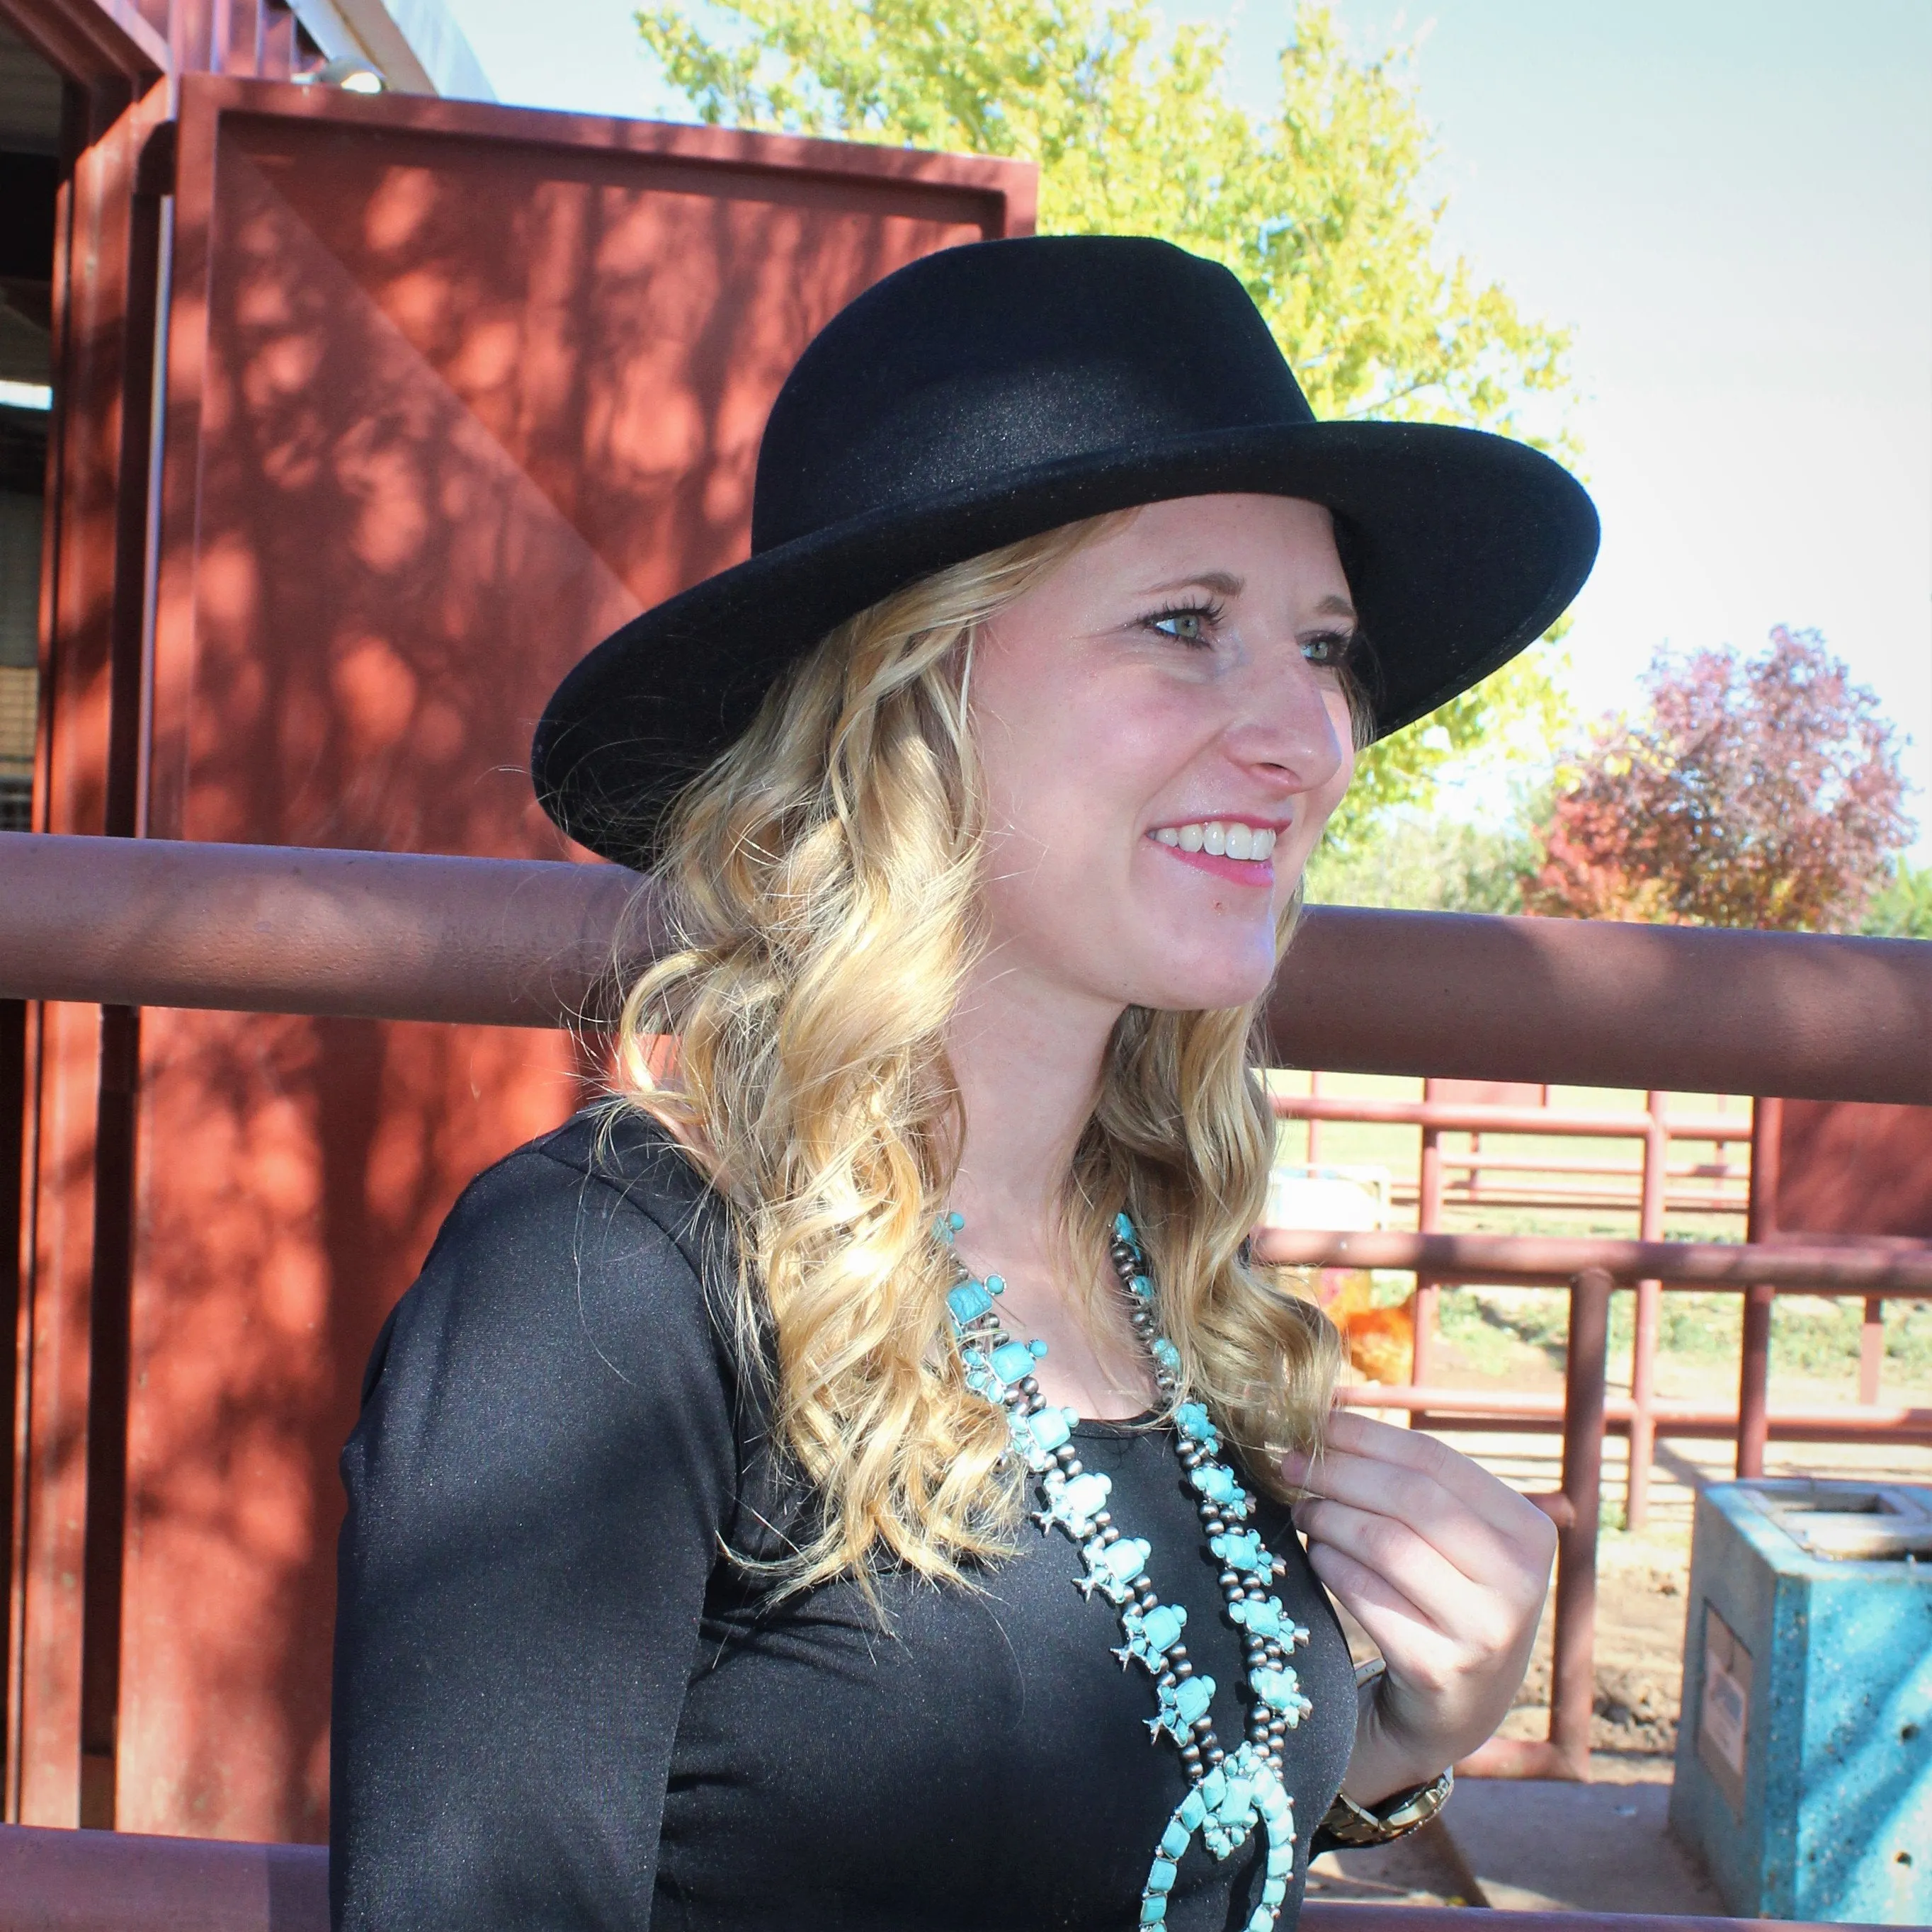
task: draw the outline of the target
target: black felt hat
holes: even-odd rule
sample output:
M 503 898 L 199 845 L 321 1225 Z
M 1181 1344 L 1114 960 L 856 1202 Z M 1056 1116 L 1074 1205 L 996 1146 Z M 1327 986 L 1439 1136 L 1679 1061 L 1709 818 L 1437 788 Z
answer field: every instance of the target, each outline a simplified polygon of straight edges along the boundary
M 1224 492 L 1289 495 L 1329 506 L 1376 674 L 1376 734 L 1390 734 L 1463 691 L 1540 635 L 1575 596 L 1594 560 L 1599 525 L 1588 494 L 1557 463 L 1508 438 L 1443 425 L 1316 420 L 1258 310 L 1228 271 L 1160 241 L 1127 236 L 1004 239 L 944 250 L 904 267 L 854 300 L 808 345 L 776 399 L 758 457 L 750 558 L 640 615 L 596 647 L 563 680 L 536 732 L 532 773 L 544 808 L 574 838 L 610 857 L 634 861 L 676 789 L 744 730 L 776 676 L 837 623 L 928 573 L 1069 522 L 1156 500 Z

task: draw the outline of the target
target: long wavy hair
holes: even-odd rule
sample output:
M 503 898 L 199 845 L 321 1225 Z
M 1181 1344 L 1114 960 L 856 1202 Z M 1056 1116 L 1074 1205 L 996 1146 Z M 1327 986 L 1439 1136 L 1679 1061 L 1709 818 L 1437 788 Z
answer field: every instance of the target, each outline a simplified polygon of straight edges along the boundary
M 1011 1550 L 1022 1499 L 1004 1412 L 965 1387 L 944 1307 L 957 1268 L 934 1230 L 946 1208 L 963 1124 L 944 1040 L 968 974 L 986 943 L 981 886 L 985 808 L 967 699 L 977 628 L 1131 512 L 1058 529 L 939 572 L 839 625 L 770 692 L 750 729 L 684 790 L 658 834 L 655 872 L 674 944 L 631 986 L 622 1010 L 614 1106 L 642 1109 L 674 1130 L 704 1165 L 732 1217 L 739 1262 L 736 1342 L 748 1368 L 771 1378 L 776 1438 L 818 1495 L 817 1529 L 784 1568 L 791 1588 L 850 1574 L 866 1586 L 881 1561 L 952 1580 Z M 1258 1004 L 1196 1012 L 1129 1009 L 1112 1031 L 1096 1099 L 1061 1190 L 1063 1252 L 1102 1322 L 1112 1218 L 1128 1210 L 1147 1246 L 1186 1394 L 1205 1402 L 1263 1488 L 1283 1493 L 1271 1450 L 1313 1445 L 1331 1397 L 1340 1345 L 1319 1310 L 1250 1262 L 1245 1242 L 1263 1212 L 1275 1124 L 1259 1074 Z M 1278 927 L 1285 947 L 1300 904 L 1298 890 Z

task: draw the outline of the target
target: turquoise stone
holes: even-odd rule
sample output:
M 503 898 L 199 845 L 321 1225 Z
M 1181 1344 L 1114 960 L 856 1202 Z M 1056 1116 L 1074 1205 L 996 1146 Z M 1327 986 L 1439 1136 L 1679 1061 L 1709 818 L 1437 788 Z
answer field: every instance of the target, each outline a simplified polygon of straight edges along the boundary
M 1171 1858 L 1163 1856 L 1154 1861 L 1144 1888 L 1148 1893 L 1165 1893 L 1172 1890 L 1177 1875 L 1177 1866 Z
M 1244 1492 L 1231 1472 L 1219 1463 L 1208 1462 L 1191 1472 L 1190 1479 L 1195 1489 L 1210 1501 L 1221 1504 L 1232 1504 L 1238 1499 L 1246 1500 Z
M 1161 1656 L 1178 1640 L 1186 1620 L 1185 1608 L 1161 1605 L 1143 1615 L 1141 1628 L 1146 1648 L 1150 1656 Z
M 1210 1540 L 1210 1549 L 1232 1568 L 1246 1570 L 1262 1579 L 1273 1576 L 1273 1556 L 1262 1544 L 1258 1533 L 1252 1529 L 1238 1532 L 1225 1532 Z
M 1106 1546 L 1101 1562 L 1106 1569 L 1123 1582 L 1131 1580 L 1142 1573 L 1151 1546 L 1144 1539 L 1124 1538 Z
M 1143 1924 L 1160 1924 L 1165 1920 L 1166 1911 L 1166 1899 L 1165 1894 L 1150 1894 L 1143 1898 L 1139 1921 Z
M 1130 1284 L 1132 1291 L 1144 1300 L 1151 1299 L 1154 1293 L 1154 1283 L 1147 1275 L 1137 1274 L 1132 1277 Z
M 1138 1249 L 1138 1245 L 1137 1233 L 1127 1215 L 1124 1212 L 1117 1215 L 1114 1227 L 1115 1236 Z
M 1215 1687 L 1213 1678 L 1199 1674 L 1184 1679 L 1175 1688 L 1175 1704 L 1183 1720 L 1190 1724 L 1206 1714 L 1210 1705 Z
M 1024 1425 L 1041 1450 L 1049 1452 L 1057 1449 L 1070 1440 L 1071 1431 L 1065 1410 L 1057 1407 L 1043 1408 L 1024 1418 Z
M 1278 1907 L 1284 1901 L 1288 1886 L 1285 1880 L 1278 1876 L 1271 1876 L 1264 1882 L 1262 1894 L 1262 1902 L 1265 1907 Z
M 949 1292 L 946 1299 L 953 1318 L 963 1327 L 991 1309 L 992 1300 L 981 1283 L 968 1280 Z
M 1270 1876 L 1281 1876 L 1292 1873 L 1294 1858 L 1294 1849 L 1291 1844 L 1271 1843 L 1268 1851 L 1267 1870 Z
M 1230 1619 L 1261 1637 L 1280 1636 L 1286 1619 L 1285 1610 L 1279 1599 L 1271 1597 L 1262 1600 L 1241 1599 L 1228 1606 Z
M 1277 1780 L 1271 1776 L 1263 1784 L 1257 1804 L 1264 1817 L 1273 1822 L 1292 1815 L 1292 1804 L 1285 1790 Z
M 1196 1441 L 1208 1444 L 1216 1439 L 1216 1433 L 1205 1406 L 1199 1402 L 1190 1401 L 1178 1405 L 1174 1412 L 1175 1424 L 1183 1434 Z
M 1032 1373 L 1035 1358 L 1024 1344 L 1009 1341 L 994 1350 L 991 1359 L 993 1372 L 1004 1382 L 1016 1383 Z
M 1250 1682 L 1256 1696 L 1262 1701 L 1285 1713 L 1298 1700 L 1298 1682 L 1294 1672 L 1262 1666 L 1252 1672 Z
M 1190 1792 L 1184 1799 L 1176 1814 L 1177 1820 L 1191 1832 L 1199 1828 L 1206 1816 L 1206 1803 L 1198 1788 Z
M 1160 1842 L 1159 1849 L 1167 1858 L 1178 1860 L 1183 1856 L 1191 1839 L 1192 1834 L 1177 1820 L 1170 1822 Z
M 1004 1293 L 1006 1285 L 1003 1276 L 995 1274 L 986 1277 L 985 1286 L 988 1293 L 992 1296 L 997 1297 Z
M 1208 1774 L 1196 1790 L 1209 1812 L 1218 1810 L 1225 1792 L 1226 1779 L 1223 1771 L 1218 1767 Z
M 1150 1345 L 1150 1352 L 1159 1363 L 1172 1372 L 1178 1372 L 1181 1365 L 1179 1352 L 1174 1345 L 1164 1337 L 1156 1337 Z

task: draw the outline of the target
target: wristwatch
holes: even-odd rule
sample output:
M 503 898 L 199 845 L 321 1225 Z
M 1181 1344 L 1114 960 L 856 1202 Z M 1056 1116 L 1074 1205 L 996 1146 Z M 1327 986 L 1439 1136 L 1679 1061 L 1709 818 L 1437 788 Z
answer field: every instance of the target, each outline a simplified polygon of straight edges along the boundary
M 1385 1798 L 1372 1809 L 1363 1807 L 1340 1792 L 1320 1823 L 1319 1833 L 1332 1844 L 1345 1848 L 1360 1848 L 1387 1844 L 1426 1824 L 1441 1810 L 1454 1788 L 1453 1769 L 1446 1767 L 1433 1780 Z M 1382 1676 L 1386 1666 L 1379 1658 L 1357 1666 L 1354 1681 L 1358 1691 Z

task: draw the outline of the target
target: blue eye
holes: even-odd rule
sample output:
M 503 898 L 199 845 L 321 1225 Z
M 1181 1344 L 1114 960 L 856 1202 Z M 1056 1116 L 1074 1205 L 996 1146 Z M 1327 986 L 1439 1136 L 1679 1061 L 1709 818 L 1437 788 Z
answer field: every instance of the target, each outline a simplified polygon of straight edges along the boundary
M 1177 641 L 1191 646 L 1202 646 L 1210 641 L 1210 633 L 1222 614 L 1219 605 L 1190 605 L 1165 610 L 1145 620 L 1150 627 Z
M 1338 668 L 1346 662 L 1353 642 L 1352 634 L 1331 632 L 1302 639 L 1301 646 L 1305 660 L 1320 668 Z

